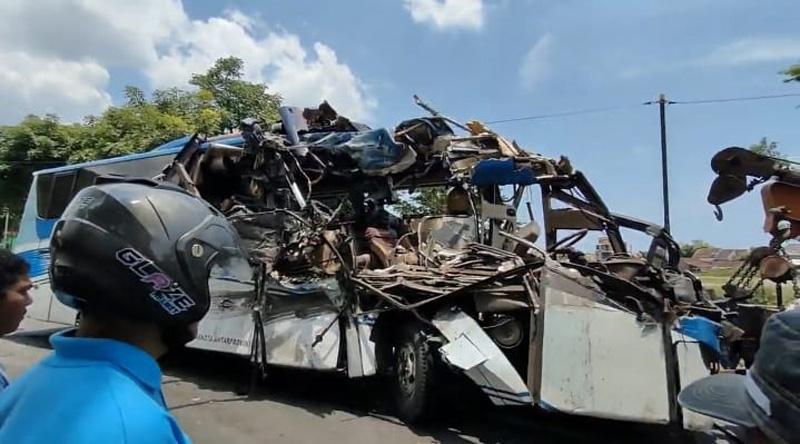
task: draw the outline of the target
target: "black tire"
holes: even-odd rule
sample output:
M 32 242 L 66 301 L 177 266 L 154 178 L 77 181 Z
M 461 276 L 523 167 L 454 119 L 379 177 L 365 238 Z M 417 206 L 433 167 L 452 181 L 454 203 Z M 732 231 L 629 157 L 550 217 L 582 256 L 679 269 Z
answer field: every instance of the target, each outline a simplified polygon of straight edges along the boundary
M 392 378 L 393 395 L 398 415 L 402 420 L 408 423 L 419 423 L 430 417 L 431 405 L 434 401 L 433 390 L 435 382 L 435 364 L 433 355 L 430 345 L 427 340 L 424 328 L 417 323 L 410 322 L 404 324 L 397 337 L 394 353 L 394 362 Z

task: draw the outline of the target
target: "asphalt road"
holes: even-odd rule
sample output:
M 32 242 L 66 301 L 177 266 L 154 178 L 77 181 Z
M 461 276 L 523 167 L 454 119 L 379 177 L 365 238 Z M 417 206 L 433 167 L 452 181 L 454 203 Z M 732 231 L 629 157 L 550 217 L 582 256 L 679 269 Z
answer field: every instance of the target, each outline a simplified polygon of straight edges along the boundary
M 530 408 L 495 408 L 465 384 L 451 383 L 442 394 L 435 420 L 424 426 L 407 426 L 393 416 L 381 379 L 350 380 L 338 374 L 290 371 L 272 371 L 266 381 L 249 390 L 251 386 L 246 361 L 217 354 L 188 350 L 168 356 L 163 360 L 165 396 L 172 412 L 195 443 L 222 443 L 229 444 L 263 442 L 286 443 L 374 443 L 387 444 L 440 442 L 447 443 L 512 443 L 521 442 L 552 443 L 590 443 L 606 442 L 625 443 L 726 442 L 720 440 L 690 436 L 674 429 L 551 414 Z M 13 378 L 50 352 L 46 336 L 54 330 L 42 328 L 53 326 L 26 320 L 21 331 L 0 340 L 0 360 Z

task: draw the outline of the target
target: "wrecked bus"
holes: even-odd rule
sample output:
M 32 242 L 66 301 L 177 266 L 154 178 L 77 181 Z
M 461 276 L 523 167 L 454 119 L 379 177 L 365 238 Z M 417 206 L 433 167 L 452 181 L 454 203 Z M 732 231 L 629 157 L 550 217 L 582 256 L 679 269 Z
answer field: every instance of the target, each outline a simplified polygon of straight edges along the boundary
M 565 158 L 554 159 L 528 152 L 478 122 L 457 123 L 419 102 L 433 116 L 408 119 L 391 130 L 370 128 L 339 115 L 326 102 L 317 108 L 280 108 L 281 120 L 262 124 L 246 118 L 239 134 L 207 139 L 195 136 L 140 156 L 159 164 L 158 171 L 126 173 L 104 164 L 80 166 L 70 192 L 91 180 L 140 180 L 140 176 L 173 183 L 204 199 L 226 215 L 239 232 L 253 267 L 253 282 L 228 281 L 225 294 L 215 299 L 190 346 L 246 356 L 263 375 L 269 365 L 342 372 L 353 378 L 384 374 L 390 381 L 399 416 L 410 422 L 423 418 L 436 400 L 433 391 L 448 371 L 465 374 L 496 406 L 538 405 L 549 410 L 614 419 L 705 428 L 709 419 L 680 409 L 676 398 L 681 387 L 729 364 L 725 358 L 726 335 L 707 319 L 725 310 L 705 298 L 700 281 L 678 269 L 679 246 L 663 227 L 611 212 L 585 177 Z M 394 214 L 389 210 L 400 194 L 434 186 L 448 189 L 442 214 Z M 605 233 L 613 251 L 609 257 L 591 258 L 573 246 L 592 231 Z M 620 230 L 633 229 L 652 237 L 646 258 L 628 251 Z M 524 195 L 538 186 L 543 220 L 519 217 Z M 49 171 L 37 174 L 32 191 L 42 186 Z M 29 201 L 25 217 L 41 216 Z M 49 299 L 50 320 L 58 301 Z M 46 252 L 46 240 L 39 240 L 38 252 Z

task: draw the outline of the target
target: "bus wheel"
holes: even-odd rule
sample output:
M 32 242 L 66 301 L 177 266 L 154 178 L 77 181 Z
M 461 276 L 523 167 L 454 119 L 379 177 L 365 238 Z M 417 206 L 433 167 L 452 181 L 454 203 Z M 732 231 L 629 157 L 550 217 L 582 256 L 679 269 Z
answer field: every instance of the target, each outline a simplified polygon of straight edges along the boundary
M 399 333 L 394 355 L 393 393 L 399 417 L 403 420 L 410 423 L 423 421 L 430 410 L 430 405 L 433 400 L 432 392 L 435 381 L 434 374 L 435 367 L 432 352 L 423 329 L 418 323 L 406 323 Z

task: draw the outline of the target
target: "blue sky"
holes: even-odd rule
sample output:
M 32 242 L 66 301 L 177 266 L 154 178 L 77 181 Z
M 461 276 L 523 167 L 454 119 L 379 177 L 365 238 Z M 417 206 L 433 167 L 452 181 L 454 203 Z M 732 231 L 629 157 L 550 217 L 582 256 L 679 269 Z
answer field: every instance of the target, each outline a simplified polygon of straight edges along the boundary
M 800 60 L 800 3 L 793 1 L 650 1 L 504 0 L 290 1 L 190 1 L 146 0 L 135 6 L 85 0 L 65 0 L 50 8 L 11 1 L 0 8 L 0 63 L 18 67 L 0 78 L 0 123 L 9 123 L 27 112 L 56 112 L 72 120 L 121 100 L 122 87 L 130 82 L 149 89 L 181 83 L 216 57 L 229 52 L 244 58 L 254 80 L 264 81 L 299 105 L 311 105 L 325 97 L 336 107 L 373 125 L 391 125 L 422 112 L 411 101 L 415 92 L 454 118 L 490 120 L 599 107 L 626 107 L 617 111 L 493 125 L 526 148 L 551 156 L 566 155 L 587 175 L 613 210 L 653 221 L 662 221 L 658 108 L 639 105 L 663 92 L 676 101 L 800 92 L 800 84 L 783 84 L 779 71 Z M 800 96 L 786 99 L 703 105 L 671 105 L 667 111 L 673 234 L 680 240 L 704 239 L 718 246 L 743 247 L 765 242 L 759 194 L 752 193 L 724 206 L 725 221 L 717 222 L 704 198 L 713 176 L 708 162 L 715 151 L 731 145 L 748 146 L 763 137 L 778 141 L 780 150 L 797 160 L 800 153 Z M 13 27 L 21 23 L 32 29 L 63 29 L 55 41 Z

